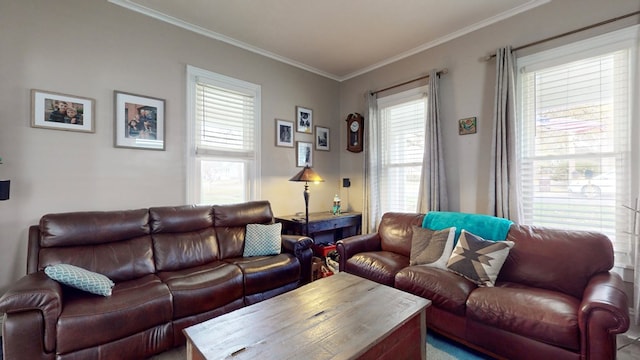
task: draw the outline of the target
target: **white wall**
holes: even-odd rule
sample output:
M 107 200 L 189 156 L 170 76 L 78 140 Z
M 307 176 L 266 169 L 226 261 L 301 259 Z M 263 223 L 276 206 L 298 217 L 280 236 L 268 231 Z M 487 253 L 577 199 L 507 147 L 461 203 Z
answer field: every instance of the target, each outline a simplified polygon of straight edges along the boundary
M 448 69 L 449 73 L 440 77 L 440 99 L 446 176 L 448 181 L 449 210 L 456 211 L 486 213 L 488 204 L 489 162 L 495 79 L 495 61 L 484 61 L 483 57 L 495 52 L 497 48 L 509 45 L 516 47 L 583 27 L 625 14 L 640 10 L 640 0 L 556 0 L 549 3 L 392 64 L 344 82 L 341 87 L 340 112 L 343 119 L 351 112 L 366 114 L 365 93 L 380 89 L 428 74 L 431 69 Z M 351 154 L 343 150 L 340 173 L 351 175 L 354 186 L 351 190 L 352 205 L 358 209 L 362 209 L 364 154 Z M 522 55 L 622 27 L 639 21 L 637 16 L 631 18 L 517 52 Z M 477 134 L 458 135 L 458 119 L 477 116 Z M 343 141 L 347 135 L 341 134 Z
M 311 211 L 329 210 L 338 185 L 339 171 L 336 158 L 339 151 L 338 123 L 339 83 L 199 35 L 102 1 L 66 0 L 43 0 L 11 1 L 1 0 L 0 5 L 0 137 L 0 155 L 4 163 L 0 168 L 0 179 L 11 179 L 11 200 L 0 202 L 0 294 L 16 279 L 25 274 L 27 229 L 44 214 L 54 212 L 125 209 L 185 204 L 186 66 L 191 65 L 258 84 L 262 86 L 262 198 L 270 201 L 276 216 L 304 211 L 303 184 L 287 181 L 301 168 L 295 168 L 295 149 L 275 147 L 275 118 L 294 120 L 296 104 L 314 109 L 314 124 L 331 128 L 331 152 L 315 152 L 314 168 L 327 182 L 311 187 Z M 113 90 L 166 99 L 166 151 L 113 148 L 114 129 Z M 96 134 L 32 128 L 30 124 L 30 89 L 39 89 L 93 98 L 96 102 Z M 313 141 L 311 135 L 296 133 L 295 140 Z

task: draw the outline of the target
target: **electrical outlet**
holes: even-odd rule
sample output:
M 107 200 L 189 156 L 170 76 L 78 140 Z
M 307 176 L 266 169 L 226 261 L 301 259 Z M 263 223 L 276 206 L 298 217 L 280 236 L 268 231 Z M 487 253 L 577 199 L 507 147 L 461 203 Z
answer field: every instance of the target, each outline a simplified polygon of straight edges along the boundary
M 345 188 L 346 188 L 350 187 L 351 183 L 349 178 L 343 178 L 342 186 Z

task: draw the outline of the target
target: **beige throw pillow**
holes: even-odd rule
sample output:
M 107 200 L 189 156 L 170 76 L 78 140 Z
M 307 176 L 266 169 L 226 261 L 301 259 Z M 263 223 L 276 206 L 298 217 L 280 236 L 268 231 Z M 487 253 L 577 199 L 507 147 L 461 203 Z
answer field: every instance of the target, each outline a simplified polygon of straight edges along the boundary
M 453 243 L 456 228 L 453 227 L 441 230 L 435 230 L 414 226 L 413 231 L 412 242 L 410 254 L 410 265 L 422 265 L 445 269 L 446 271 L 446 264 L 451 254 L 453 247 Z

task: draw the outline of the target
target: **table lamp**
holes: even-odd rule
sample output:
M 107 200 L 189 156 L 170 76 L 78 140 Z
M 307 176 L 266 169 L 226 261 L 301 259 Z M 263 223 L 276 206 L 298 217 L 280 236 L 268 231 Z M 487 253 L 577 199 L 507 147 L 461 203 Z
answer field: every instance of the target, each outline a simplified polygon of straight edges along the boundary
M 302 170 L 292 177 L 289 181 L 301 182 L 305 182 L 304 189 L 305 213 L 305 235 L 309 237 L 309 210 L 308 212 L 309 195 L 308 182 L 323 182 L 324 180 L 307 165 Z

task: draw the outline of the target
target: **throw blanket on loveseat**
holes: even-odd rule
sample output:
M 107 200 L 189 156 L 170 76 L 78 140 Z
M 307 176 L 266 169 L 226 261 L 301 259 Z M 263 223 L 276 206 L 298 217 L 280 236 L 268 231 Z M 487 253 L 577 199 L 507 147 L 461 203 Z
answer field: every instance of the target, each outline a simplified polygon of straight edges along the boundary
M 449 212 L 431 211 L 426 214 L 423 221 L 422 227 L 434 230 L 440 230 L 452 227 L 456 227 L 456 231 L 454 243 L 457 243 L 458 238 L 462 229 L 488 240 L 505 240 L 507 236 L 510 227 L 513 221 L 488 215 L 463 213 L 459 212 Z

